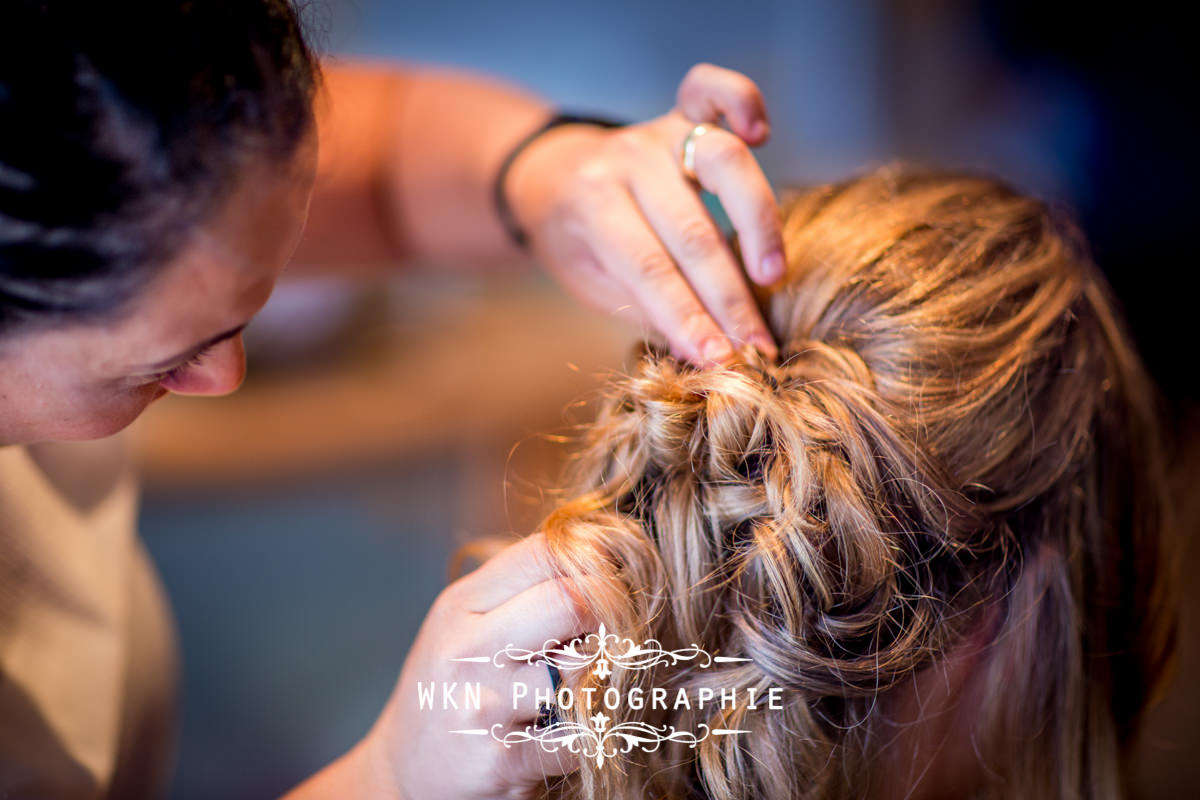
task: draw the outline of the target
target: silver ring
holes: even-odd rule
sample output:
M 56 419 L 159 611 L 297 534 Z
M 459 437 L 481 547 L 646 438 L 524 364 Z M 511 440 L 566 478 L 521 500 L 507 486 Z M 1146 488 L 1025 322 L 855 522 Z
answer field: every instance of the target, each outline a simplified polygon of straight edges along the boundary
M 702 123 L 693 127 L 684 140 L 682 148 L 681 171 L 686 178 L 692 181 L 699 182 L 695 170 L 695 145 L 699 137 L 711 130 L 712 126 L 706 123 Z

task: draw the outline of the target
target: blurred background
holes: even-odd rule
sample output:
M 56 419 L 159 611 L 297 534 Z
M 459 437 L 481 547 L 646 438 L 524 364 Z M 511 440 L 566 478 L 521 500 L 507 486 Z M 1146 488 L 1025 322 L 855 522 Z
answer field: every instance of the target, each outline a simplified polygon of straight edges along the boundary
M 252 370 L 242 391 L 221 400 L 166 399 L 139 422 L 146 479 L 141 529 L 173 600 L 181 631 L 185 676 L 182 745 L 173 798 L 261 797 L 279 794 L 342 753 L 363 735 L 384 704 L 424 613 L 446 581 L 449 557 L 459 544 L 487 534 L 529 532 L 537 523 L 564 452 L 548 437 L 588 414 L 580 405 L 607 370 L 617 369 L 640 332 L 621 320 L 584 310 L 535 270 L 473 277 L 432 265 L 405 265 L 386 285 L 296 280 L 285 283 L 247 334 Z M 303 4 L 319 46 L 333 58 L 365 57 L 478 69 L 537 90 L 564 107 L 643 120 L 669 109 L 676 85 L 691 64 L 704 60 L 743 71 L 764 89 L 774 136 L 758 157 L 776 187 L 838 178 L 897 158 L 989 170 L 1077 214 L 1128 311 L 1133 328 L 1168 400 L 1176 454 L 1175 488 L 1189 534 L 1200 516 L 1200 432 L 1189 275 L 1195 260 L 1184 245 L 1196 222 L 1197 161 L 1186 31 L 1157 2 L 1099 12 L 1098 4 L 953 0 L 604 2 L 315 0 Z M 1197 702 L 1197 589 L 1186 585 L 1183 658 L 1172 695 L 1155 712 L 1138 764 L 1139 797 L 1185 797 L 1200 779 L 1200 706 Z M 1186 576 L 1200 558 L 1191 544 L 1179 556 Z

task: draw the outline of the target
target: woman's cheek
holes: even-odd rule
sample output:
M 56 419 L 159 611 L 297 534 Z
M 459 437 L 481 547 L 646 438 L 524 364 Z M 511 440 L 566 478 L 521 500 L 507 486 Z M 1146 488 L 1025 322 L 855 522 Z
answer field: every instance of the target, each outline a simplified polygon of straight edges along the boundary
M 56 438 L 71 440 L 86 440 L 104 438 L 115 434 L 127 427 L 155 400 L 168 392 L 158 382 L 120 391 L 106 395 L 90 394 L 84 404 L 77 405 L 63 421 L 62 429 Z

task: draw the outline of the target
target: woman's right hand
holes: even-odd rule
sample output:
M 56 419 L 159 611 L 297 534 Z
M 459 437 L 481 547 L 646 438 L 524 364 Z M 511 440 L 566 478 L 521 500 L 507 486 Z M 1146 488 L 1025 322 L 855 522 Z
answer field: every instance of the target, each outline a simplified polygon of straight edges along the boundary
M 491 734 L 498 723 L 497 735 L 533 724 L 536 714 L 535 692 L 551 690 L 550 674 L 544 665 L 533 666 L 511 661 L 498 669 L 489 658 L 509 645 L 530 650 L 542 649 L 548 640 L 566 641 L 596 629 L 595 619 L 579 604 L 572 580 L 558 577 L 550 569 L 543 534 L 534 534 L 501 551 L 476 570 L 447 587 L 434 602 L 407 657 L 395 689 L 385 709 L 363 743 L 376 775 L 392 782 L 403 800 L 456 800 L 528 797 L 550 777 L 573 771 L 578 760 L 565 753 L 548 753 L 533 741 L 506 747 Z M 464 708 L 463 685 L 477 683 L 481 686 L 480 708 Z M 417 683 L 428 685 L 436 683 L 433 708 L 421 708 Z M 453 695 L 459 708 L 442 708 L 442 684 L 457 683 Z M 518 709 L 514 709 L 514 683 L 524 683 L 528 690 Z M 451 731 L 487 729 L 487 735 L 456 734 Z M 489 663 L 453 660 L 488 655 Z

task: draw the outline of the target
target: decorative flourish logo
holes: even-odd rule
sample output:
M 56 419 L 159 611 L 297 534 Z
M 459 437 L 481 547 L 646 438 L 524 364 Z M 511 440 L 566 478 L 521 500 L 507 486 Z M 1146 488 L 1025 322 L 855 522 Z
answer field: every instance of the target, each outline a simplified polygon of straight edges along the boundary
M 639 643 L 609 632 L 602 623 L 597 632 L 564 644 L 559 640 L 549 640 L 540 650 L 530 650 L 509 645 L 490 656 L 475 656 L 452 659 L 461 662 L 491 663 L 498 668 L 512 661 L 536 666 L 547 665 L 565 672 L 589 668 L 600 681 L 606 681 L 617 669 L 646 670 L 661 665 L 674 666 L 685 662 L 699 669 L 706 669 L 714 664 L 750 661 L 746 658 L 713 655 L 695 644 L 675 650 L 666 650 L 655 638 Z M 667 742 L 679 742 L 693 748 L 710 736 L 741 735 L 749 730 L 714 728 L 702 723 L 696 731 L 679 730 L 671 725 L 654 726 L 643 722 L 625 722 L 609 727 L 611 720 L 602 709 L 588 718 L 591 727 L 572 721 L 555 721 L 545 726 L 534 725 L 501 734 L 504 725 L 499 723 L 488 729 L 455 730 L 456 734 L 490 736 L 508 747 L 524 742 L 535 742 L 548 753 L 562 749 L 594 759 L 599 767 L 609 758 L 637 749 L 651 753 Z M 669 708 L 666 689 L 653 689 L 649 700 L 644 699 L 637 689 L 631 689 L 628 700 L 632 708 L 639 709 L 646 706 Z M 575 702 L 569 688 L 563 687 L 555 698 L 560 708 L 568 708 Z M 699 689 L 699 707 L 716 698 L 714 689 Z M 721 689 L 721 705 L 735 702 L 737 690 Z M 684 689 L 679 689 L 675 705 L 691 706 Z M 617 707 L 609 702 L 608 694 L 619 695 L 614 687 L 605 691 L 605 706 L 612 710 Z M 777 688 L 770 691 L 770 708 L 778 708 Z M 751 708 L 755 707 L 755 689 L 748 689 Z
M 607 631 L 602 622 L 598 631 L 564 645 L 558 640 L 551 640 L 555 646 L 548 642 L 541 650 L 529 650 L 509 645 L 495 654 L 491 660 L 499 667 L 502 663 L 502 657 L 532 665 L 549 664 L 561 670 L 576 670 L 595 663 L 594 674 L 602 681 L 612 674 L 614 667 L 631 670 L 645 670 L 663 664 L 676 665 L 683 661 L 696 661 L 699 668 L 706 668 L 715 663 L 749 661 L 744 658 L 713 656 L 695 644 L 676 650 L 665 650 L 657 640 L 651 638 L 639 645 L 629 638 L 622 638 Z M 593 652 L 580 652 L 579 648 L 595 643 Z M 614 649 L 623 645 L 621 652 Z
M 682 742 L 693 748 L 710 735 L 731 735 L 749 732 L 743 730 L 711 729 L 705 724 L 701 724 L 702 732 L 678 731 L 672 726 L 655 727 L 643 722 L 624 722 L 606 730 L 607 716 L 600 712 L 589 719 L 595 727 L 589 728 L 575 722 L 557 722 L 545 728 L 526 727 L 524 731 L 510 731 L 502 737 L 496 735 L 497 725 L 492 728 L 492 736 L 509 748 L 516 742 L 535 741 L 546 751 L 553 752 L 565 746 L 569 751 L 595 759 L 598 766 L 603 766 L 605 760 L 621 753 L 628 753 L 636 747 L 646 752 L 653 752 L 665 741 Z

